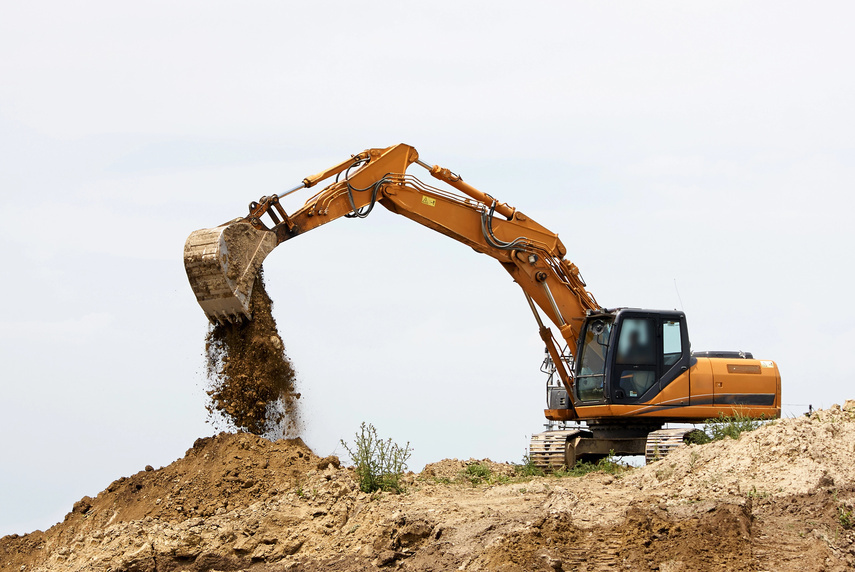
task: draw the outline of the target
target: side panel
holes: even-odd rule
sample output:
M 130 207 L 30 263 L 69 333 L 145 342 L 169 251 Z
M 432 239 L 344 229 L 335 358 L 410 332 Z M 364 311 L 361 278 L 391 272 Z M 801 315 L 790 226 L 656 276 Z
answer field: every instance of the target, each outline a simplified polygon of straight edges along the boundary
M 713 403 L 713 373 L 709 358 L 693 358 L 690 370 L 691 387 L 690 391 L 691 395 L 690 400 L 690 405 L 708 405 Z
M 713 403 L 717 405 L 768 406 L 775 406 L 778 400 L 779 376 L 777 366 L 771 361 L 739 359 L 703 358 L 709 360 L 713 375 Z

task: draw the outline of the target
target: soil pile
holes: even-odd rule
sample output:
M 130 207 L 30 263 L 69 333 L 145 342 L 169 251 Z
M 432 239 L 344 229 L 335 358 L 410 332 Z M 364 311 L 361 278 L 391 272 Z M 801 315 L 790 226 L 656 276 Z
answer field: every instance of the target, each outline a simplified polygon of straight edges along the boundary
M 239 322 L 213 325 L 206 338 L 207 373 L 211 384 L 208 394 L 211 400 L 208 411 L 223 417 L 237 428 L 259 435 L 265 434 L 272 437 L 297 436 L 301 429 L 298 408 L 299 393 L 295 392 L 295 369 L 286 354 L 272 314 L 272 302 L 264 287 L 263 276 L 259 271 L 252 291 L 250 307 L 252 319 Z
M 249 571 L 466 570 L 541 571 L 658 570 L 663 572 L 721 570 L 841 571 L 855 568 L 855 449 L 855 400 L 808 417 L 781 420 L 734 440 L 682 448 L 660 461 L 618 476 L 595 472 L 584 477 L 517 477 L 508 463 L 444 460 L 403 478 L 406 494 L 359 492 L 352 469 L 340 467 L 336 457 L 318 458 L 298 439 L 272 442 L 251 434 L 225 434 L 198 441 L 185 457 L 162 469 L 144 471 L 115 482 L 94 499 L 82 498 L 63 522 L 46 531 L 0 539 L 0 570 L 17 571 Z M 493 477 L 476 482 L 466 478 L 475 463 Z
M 755 431 L 743 434 L 739 440 L 718 441 L 701 447 L 682 448 L 661 461 L 654 471 L 637 471 L 627 481 L 647 489 L 664 489 L 682 499 L 720 498 L 748 494 L 758 497 L 773 496 L 804 495 L 823 487 L 846 489 L 855 485 L 855 400 L 849 400 L 842 407 L 835 405 L 828 409 L 816 411 L 811 415 L 771 422 Z

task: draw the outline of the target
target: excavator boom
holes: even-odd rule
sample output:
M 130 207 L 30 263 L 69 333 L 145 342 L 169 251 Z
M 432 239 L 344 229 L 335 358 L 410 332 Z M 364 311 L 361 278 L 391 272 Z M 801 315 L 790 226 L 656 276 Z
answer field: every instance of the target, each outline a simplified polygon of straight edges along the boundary
M 211 321 L 231 321 L 249 317 L 249 301 L 253 280 L 264 259 L 278 244 L 342 217 L 364 217 L 378 203 L 394 212 L 448 236 L 498 260 L 512 275 L 525 292 L 560 330 L 563 338 L 574 345 L 586 312 L 600 308 L 593 296 L 587 291 L 576 266 L 564 259 L 567 250 L 555 234 L 512 207 L 471 186 L 450 170 L 422 162 L 414 148 L 401 144 L 383 149 L 369 149 L 330 169 L 304 179 L 300 185 L 283 194 L 266 197 L 250 204 L 250 214 L 214 228 L 197 230 L 187 240 L 184 253 L 185 265 L 194 294 Z M 288 214 L 278 200 L 285 195 L 334 176 L 337 180 L 310 198 L 298 211 Z M 405 172 L 414 162 L 423 167 L 435 178 L 453 187 L 458 193 L 430 186 Z M 269 227 L 262 219 L 265 215 L 272 223 Z
M 559 347 L 565 345 L 574 348 L 587 312 L 597 310 L 600 306 L 587 290 L 576 266 L 565 259 L 566 249 L 556 235 L 521 212 L 466 183 L 460 176 L 448 169 L 422 162 L 414 147 L 400 144 L 382 149 L 368 149 L 333 167 L 302 180 L 301 184 L 283 194 L 264 197 L 250 204 L 249 215 L 212 229 L 196 230 L 187 240 L 184 253 L 186 271 L 195 295 L 209 319 L 216 322 L 241 320 L 250 317 L 249 302 L 254 279 L 266 256 L 279 244 L 341 217 L 365 217 L 378 202 L 389 210 L 452 238 L 496 259 L 522 288 L 538 322 L 541 335 L 559 369 L 560 376 L 569 392 L 572 381 Z M 285 212 L 279 198 L 333 177 L 333 181 L 292 213 Z M 445 190 L 424 183 L 406 172 L 415 162 L 432 176 L 452 188 Z M 541 318 L 537 307 L 559 329 L 561 341 L 556 340 Z

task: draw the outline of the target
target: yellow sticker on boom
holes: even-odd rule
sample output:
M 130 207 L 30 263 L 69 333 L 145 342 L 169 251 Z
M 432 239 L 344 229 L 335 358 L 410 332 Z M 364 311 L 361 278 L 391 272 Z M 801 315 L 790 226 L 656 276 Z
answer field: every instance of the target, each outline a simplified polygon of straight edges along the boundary
M 427 196 L 423 196 L 421 200 L 422 204 L 424 204 L 428 206 L 435 207 L 436 203 L 436 199 Z

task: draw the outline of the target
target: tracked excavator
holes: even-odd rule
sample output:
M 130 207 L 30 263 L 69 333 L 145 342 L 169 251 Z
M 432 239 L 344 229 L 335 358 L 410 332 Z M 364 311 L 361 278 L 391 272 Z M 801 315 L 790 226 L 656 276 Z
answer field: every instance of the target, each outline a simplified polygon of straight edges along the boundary
M 757 359 L 742 351 L 692 352 L 685 313 L 679 311 L 602 307 L 589 291 L 576 265 L 566 258 L 566 248 L 557 235 L 515 208 L 475 188 L 449 169 L 422 162 L 415 148 L 401 143 L 390 147 L 368 149 L 303 180 L 293 188 L 249 203 L 249 214 L 216 227 L 194 231 L 186 241 L 184 252 L 185 269 L 197 300 L 212 323 L 252 319 L 249 303 L 254 281 L 265 257 L 278 245 L 340 218 L 365 218 L 377 204 L 447 236 L 497 260 L 521 288 L 547 350 L 542 369 L 546 374 L 546 430 L 531 436 L 529 459 L 542 468 L 571 467 L 579 460 L 592 461 L 607 455 L 644 455 L 649 461 L 663 456 L 684 442 L 693 427 L 662 428 L 669 424 L 695 424 L 724 415 L 777 418 L 781 411 L 780 373 L 774 361 Z M 284 197 L 324 182 L 328 184 L 289 214 L 280 202 Z M 444 187 L 428 185 L 406 171 L 413 165 L 423 168 Z M 558 329 L 556 337 L 546 322 Z

